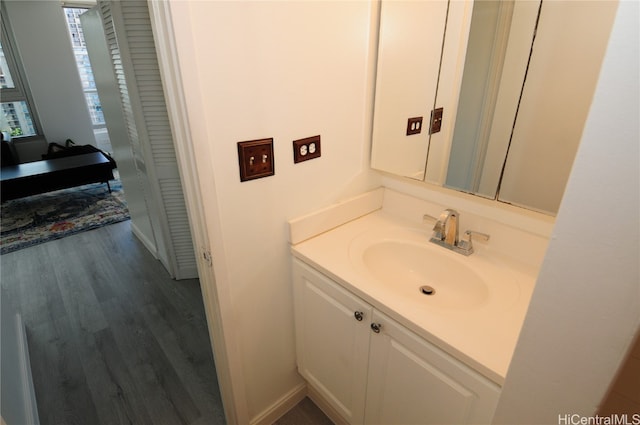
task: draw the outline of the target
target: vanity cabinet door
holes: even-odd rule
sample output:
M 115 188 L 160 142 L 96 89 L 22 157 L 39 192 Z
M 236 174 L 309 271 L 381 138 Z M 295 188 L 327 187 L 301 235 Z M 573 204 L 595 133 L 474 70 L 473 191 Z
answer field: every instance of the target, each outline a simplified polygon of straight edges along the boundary
M 293 272 L 297 362 L 299 372 L 308 382 L 349 424 L 363 423 L 370 329 L 373 308 L 329 279 L 294 259 Z
M 393 423 L 414 424 L 457 424 L 490 423 L 493 416 L 500 392 L 499 387 L 458 361 L 381 313 L 374 311 L 373 323 L 380 325 L 379 333 L 372 332 L 370 344 L 370 354 L 365 424 L 389 424 Z

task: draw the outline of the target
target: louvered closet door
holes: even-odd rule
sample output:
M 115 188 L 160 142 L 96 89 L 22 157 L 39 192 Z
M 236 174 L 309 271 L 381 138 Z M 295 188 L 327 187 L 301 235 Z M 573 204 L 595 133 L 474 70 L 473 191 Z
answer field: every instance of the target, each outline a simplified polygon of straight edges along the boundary
M 157 252 L 155 238 L 152 228 L 142 182 L 134 161 L 129 140 L 129 134 L 124 117 L 117 79 L 113 69 L 112 53 L 107 42 L 102 18 L 99 9 L 95 7 L 83 13 L 80 17 L 88 53 L 91 63 L 97 91 L 100 97 L 102 109 L 108 130 L 114 158 L 117 160 L 119 177 L 126 195 L 127 205 L 131 220 L 131 230 L 153 254 Z M 105 22 L 112 29 L 110 14 Z
M 196 260 L 178 168 L 169 120 L 146 0 L 129 0 L 125 1 L 99 1 L 98 6 L 100 10 L 119 88 L 124 116 L 136 166 L 143 179 L 144 190 L 157 245 L 157 255 L 171 274 L 177 279 L 197 277 Z

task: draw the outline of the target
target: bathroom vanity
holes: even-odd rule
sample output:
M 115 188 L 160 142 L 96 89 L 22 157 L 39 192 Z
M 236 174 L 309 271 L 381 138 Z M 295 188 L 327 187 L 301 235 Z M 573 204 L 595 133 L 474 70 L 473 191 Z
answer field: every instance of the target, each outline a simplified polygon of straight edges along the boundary
M 298 367 L 301 374 L 349 423 L 486 423 L 490 420 L 499 396 L 500 387 L 400 323 L 347 290 L 331 279 L 296 259 L 293 267 L 295 287 Z
M 386 187 L 290 222 L 298 372 L 306 379 L 311 397 L 338 423 L 487 423 L 491 422 L 523 322 L 588 109 L 604 52 L 611 19 L 594 19 L 599 15 L 613 17 L 614 6 L 578 9 L 569 2 L 379 2 L 378 49 L 370 167 L 394 176 L 381 179 Z M 568 120 L 561 107 L 568 98 L 574 119 Z M 593 31 L 601 42 L 580 48 Z M 589 50 L 589 56 L 573 61 L 571 54 Z M 445 220 L 455 222 L 456 232 L 445 230 Z M 555 90 L 541 90 L 553 81 Z M 566 65 L 579 62 L 580 71 Z M 424 224 L 422 216 L 436 218 Z M 468 238 L 459 242 L 458 233 Z M 576 93 L 566 91 L 575 85 Z M 419 193 L 415 199 L 406 193 Z
M 310 395 L 336 422 L 357 423 L 488 423 L 492 418 L 534 285 L 537 267 L 526 259 L 539 259 L 546 243 L 546 238 L 515 230 L 467 212 L 460 212 L 462 231 L 472 226 L 492 233 L 492 240 L 475 243 L 475 253 L 465 256 L 429 242 L 434 224 L 422 222 L 422 214 L 437 216 L 440 206 L 387 189 L 379 189 L 362 196 L 380 198 L 368 205 L 368 212 L 354 210 L 352 220 L 341 214 L 344 223 L 323 231 L 316 229 L 317 234 L 298 243 L 292 229 L 292 264 L 298 370 L 308 383 Z M 330 209 L 290 224 L 292 228 L 309 222 L 332 223 L 322 214 L 333 214 Z M 515 238 L 525 252 L 513 252 L 513 246 L 504 238 Z

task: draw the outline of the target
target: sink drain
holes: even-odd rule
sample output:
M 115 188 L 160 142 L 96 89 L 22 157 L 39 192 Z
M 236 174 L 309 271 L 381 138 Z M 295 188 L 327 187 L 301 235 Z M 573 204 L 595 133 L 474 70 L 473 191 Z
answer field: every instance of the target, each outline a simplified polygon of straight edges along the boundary
M 425 295 L 431 295 L 435 294 L 435 290 L 433 287 L 426 285 L 419 287 L 421 293 Z

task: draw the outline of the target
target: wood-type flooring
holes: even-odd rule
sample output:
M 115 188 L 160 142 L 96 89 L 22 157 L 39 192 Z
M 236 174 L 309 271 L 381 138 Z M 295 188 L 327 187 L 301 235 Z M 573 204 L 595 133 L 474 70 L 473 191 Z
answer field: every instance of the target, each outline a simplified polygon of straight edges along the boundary
M 47 424 L 225 424 L 198 279 L 175 281 L 131 233 L 130 222 L 126 221 L 0 256 L 0 278 L 3 297 L 7 296 L 21 314 L 26 327 L 30 358 L 40 421 Z
M 173 281 L 162 266 L 131 233 L 130 222 L 126 221 L 0 256 L 1 296 L 8 297 L 21 314 L 26 327 L 32 371 L 41 424 L 203 424 L 216 425 L 225 423 L 198 279 Z M 332 424 L 309 399 L 305 399 L 276 423 L 281 425 Z

